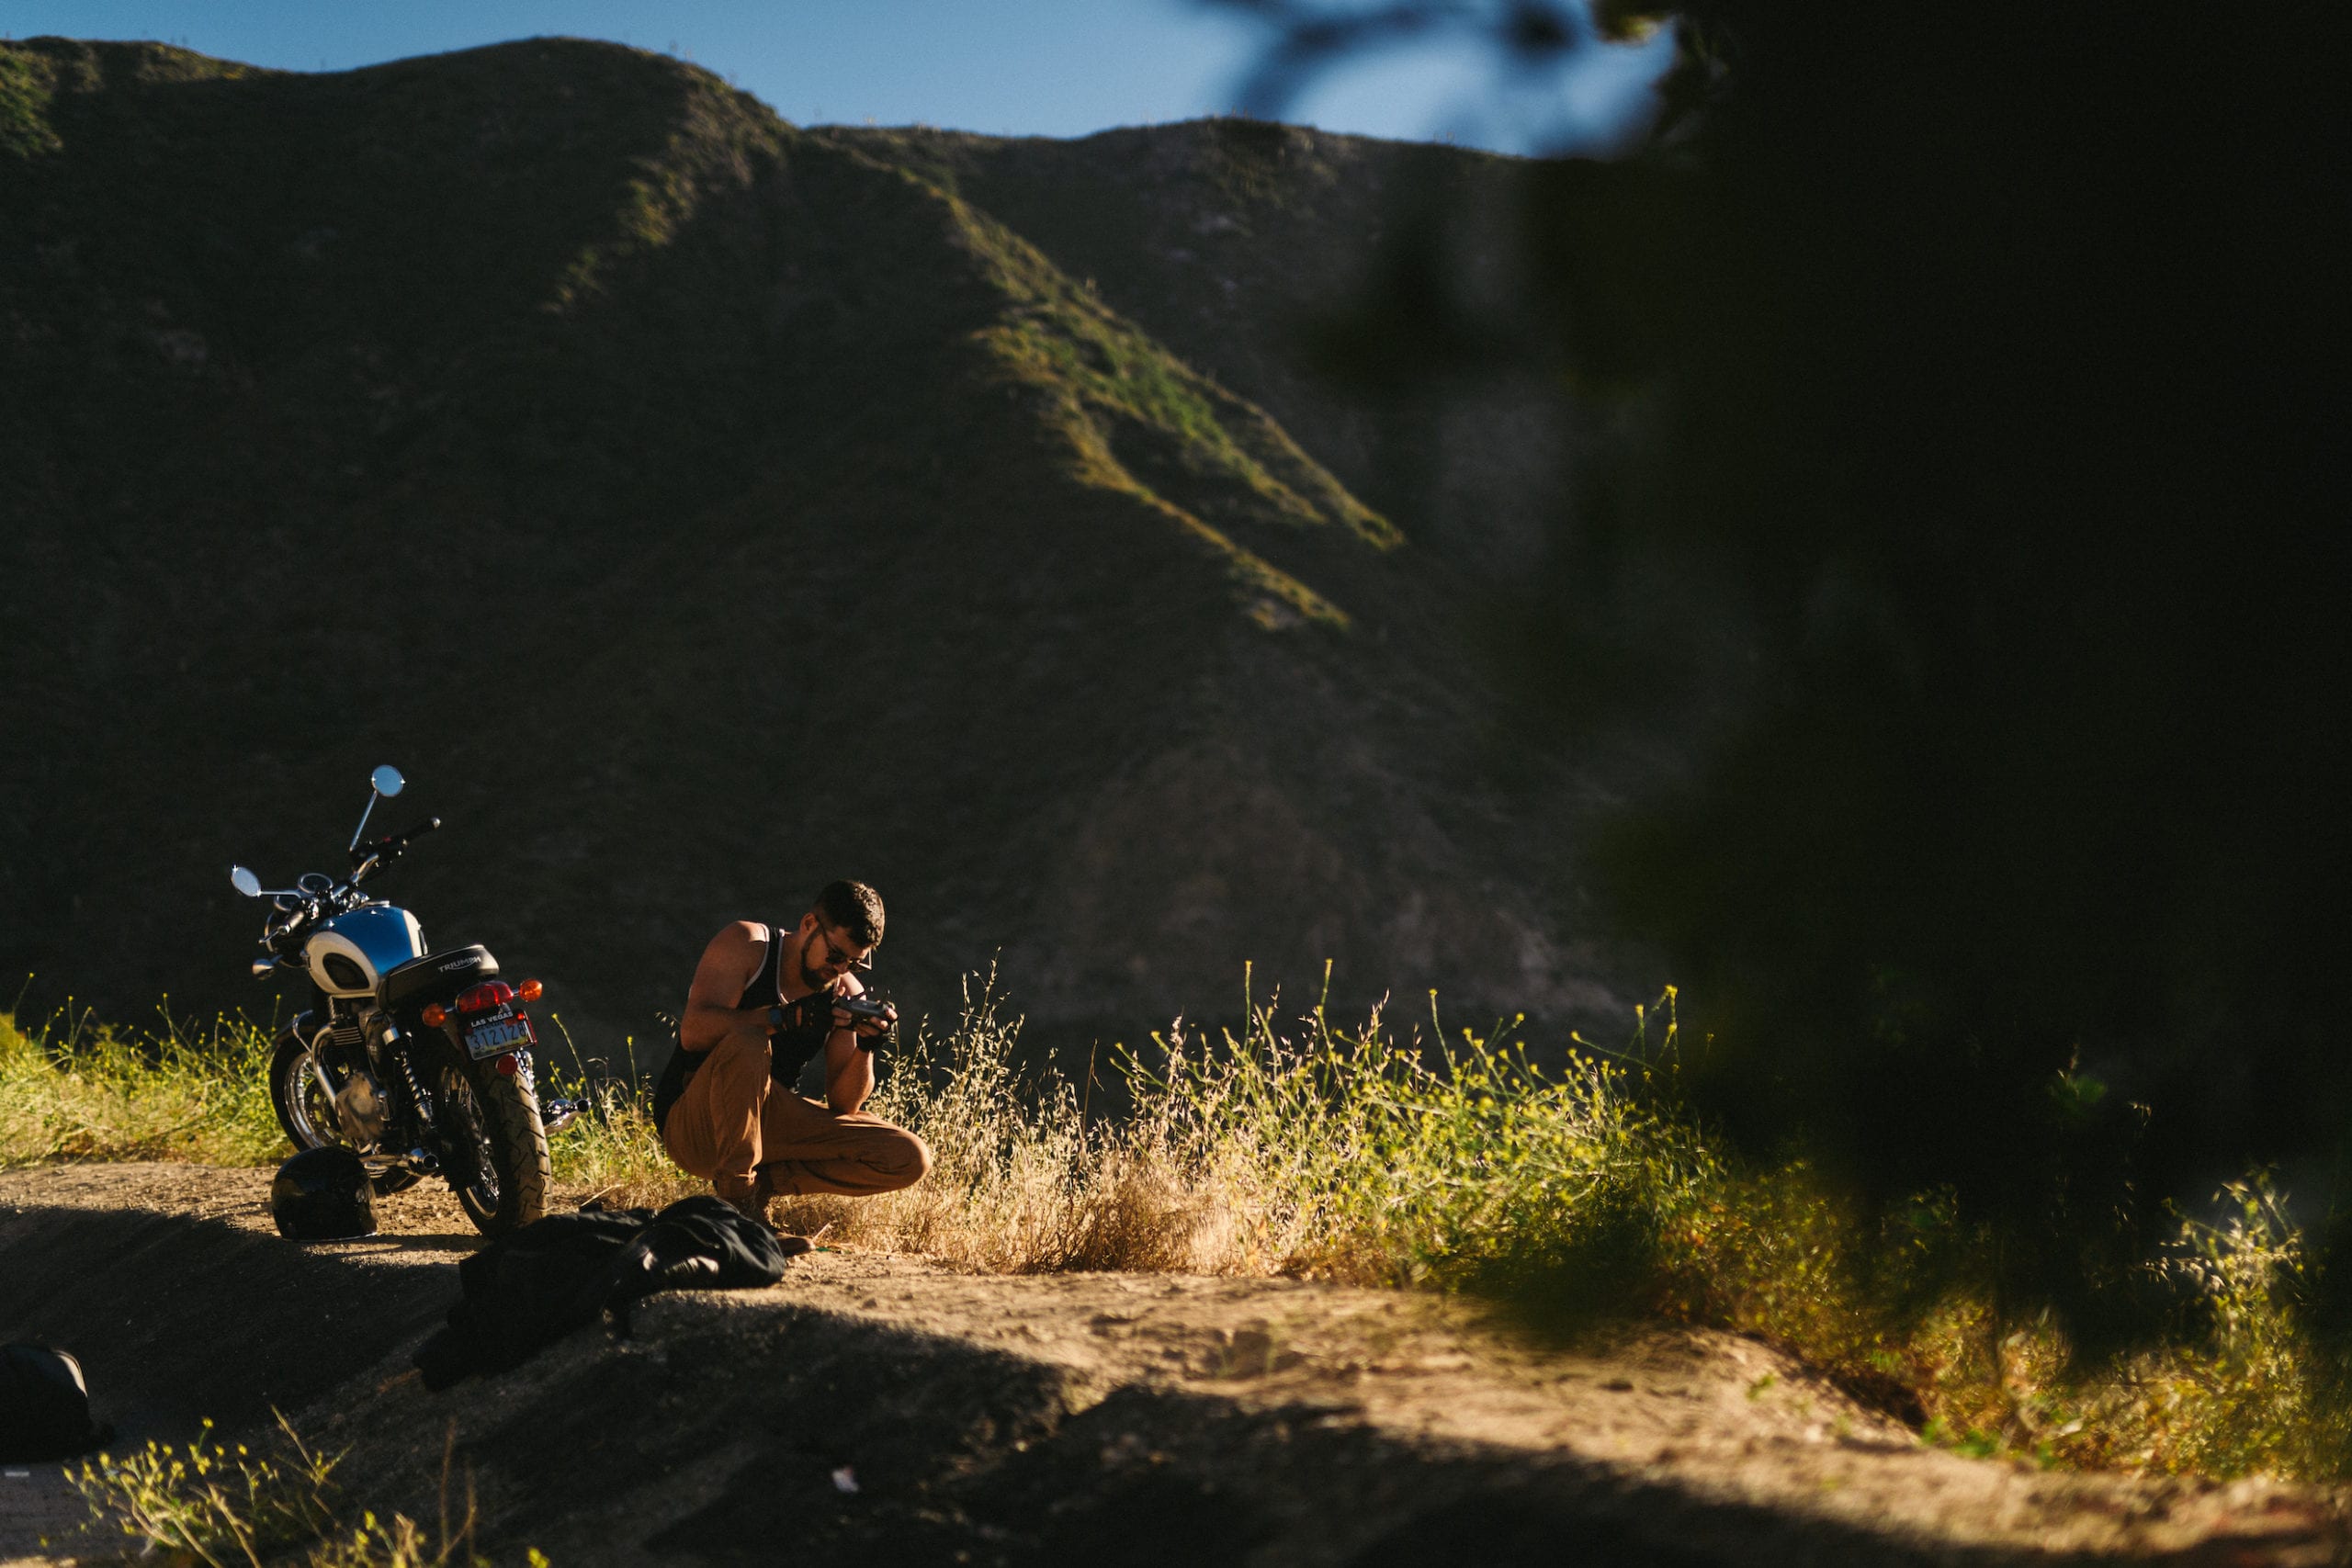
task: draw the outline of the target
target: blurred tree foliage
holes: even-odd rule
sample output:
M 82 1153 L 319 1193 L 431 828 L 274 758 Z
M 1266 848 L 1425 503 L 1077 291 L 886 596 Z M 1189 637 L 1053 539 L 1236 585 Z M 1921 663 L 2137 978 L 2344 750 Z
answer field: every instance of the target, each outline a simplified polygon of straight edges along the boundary
M 1695 1077 L 1702 1107 L 1755 1147 L 1793 1141 L 1880 1196 L 1944 1185 L 2000 1236 L 2008 1284 L 2069 1307 L 2093 1339 L 2162 1221 L 2157 1199 L 2201 1197 L 2252 1161 L 2281 1161 L 2312 1216 L 2335 1205 L 2352 1122 L 2352 1047 L 2345 1019 L 2346 849 L 2346 324 L 2352 171 L 2342 110 L 2352 18 L 2324 4 L 2190 5 L 2178 0 L 2005 0 L 1896 5 L 1695 0 L 1669 15 L 1604 9 L 1603 28 L 1674 27 L 1680 53 L 1645 138 L 1614 161 L 1556 160 L 1530 170 L 1521 269 L 1550 352 L 1584 388 L 1617 398 L 1623 434 L 1557 531 L 1541 623 L 1518 650 L 1558 691 L 1637 696 L 1675 660 L 1701 681 L 1742 667 L 1740 714 L 1679 792 L 1629 819 L 1597 867 L 1630 928 L 1662 944 L 1711 1046 Z M 1591 44 L 1592 18 L 1535 3 L 1305 6 L 1246 4 L 1273 32 L 1248 100 L 1261 113 L 1362 46 L 1467 28 L 1518 68 Z M 1353 328 L 1377 336 L 1443 315 L 1425 256 Z

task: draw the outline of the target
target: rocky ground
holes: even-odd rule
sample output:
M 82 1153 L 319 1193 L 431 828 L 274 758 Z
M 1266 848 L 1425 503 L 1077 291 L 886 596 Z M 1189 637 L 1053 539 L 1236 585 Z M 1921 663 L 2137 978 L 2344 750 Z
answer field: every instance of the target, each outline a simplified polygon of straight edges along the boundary
M 61 1343 L 83 1357 L 99 1405 L 130 1442 L 185 1436 L 205 1416 L 234 1434 L 286 1411 L 305 1438 L 338 1451 L 354 1498 L 435 1520 L 448 1453 L 453 1492 L 473 1489 L 481 1548 L 503 1562 L 536 1545 L 558 1563 L 909 1562 L 989 1563 L 1549 1563 L 2044 1562 L 2097 1559 L 2283 1565 L 2352 1561 L 2343 1499 L 2307 1488 L 2045 1472 L 1938 1451 L 1756 1342 L 1663 1327 L 1569 1350 L 1532 1342 L 1459 1301 L 1278 1280 L 1106 1274 L 1021 1278 L 959 1276 L 918 1258 L 827 1249 L 798 1259 L 775 1289 L 659 1298 L 620 1333 L 584 1331 L 507 1376 L 430 1393 L 407 1359 L 455 1294 L 454 1262 L 476 1243 L 447 1193 L 429 1188 L 389 1202 L 379 1238 L 300 1248 L 269 1231 L 264 1172 L 148 1164 L 0 1174 L 0 1336 Z M 17 1465 L 0 1483 L 0 1562 L 52 1562 L 95 1551 L 56 1469 Z

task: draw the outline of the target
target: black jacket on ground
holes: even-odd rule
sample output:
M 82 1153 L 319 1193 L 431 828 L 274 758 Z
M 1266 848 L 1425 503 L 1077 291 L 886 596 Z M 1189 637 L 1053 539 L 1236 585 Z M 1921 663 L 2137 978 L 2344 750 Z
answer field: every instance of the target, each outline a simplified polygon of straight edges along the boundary
M 459 1262 L 460 1298 L 449 1310 L 447 1324 L 423 1345 L 413 1358 L 430 1389 L 447 1388 L 467 1376 L 509 1371 L 572 1330 L 665 1288 L 750 1288 L 775 1283 L 789 1258 L 810 1247 L 803 1237 L 780 1237 L 713 1196 L 687 1198 L 659 1212 L 592 1210 L 541 1218 Z

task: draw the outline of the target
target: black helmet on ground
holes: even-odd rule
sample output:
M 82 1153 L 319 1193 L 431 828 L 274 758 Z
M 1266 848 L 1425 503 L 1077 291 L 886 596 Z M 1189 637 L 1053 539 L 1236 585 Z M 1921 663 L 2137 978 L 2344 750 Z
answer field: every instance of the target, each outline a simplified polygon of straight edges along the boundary
M 300 1151 L 281 1164 L 271 1187 L 271 1210 L 280 1235 L 299 1241 L 345 1239 L 373 1235 L 377 1231 L 371 1181 L 359 1155 L 346 1147 L 332 1145 Z
M 93 1423 L 86 1387 L 79 1361 L 69 1352 L 33 1343 L 0 1345 L 0 1461 L 35 1461 L 57 1460 L 85 1452 L 110 1439 L 112 1429 Z

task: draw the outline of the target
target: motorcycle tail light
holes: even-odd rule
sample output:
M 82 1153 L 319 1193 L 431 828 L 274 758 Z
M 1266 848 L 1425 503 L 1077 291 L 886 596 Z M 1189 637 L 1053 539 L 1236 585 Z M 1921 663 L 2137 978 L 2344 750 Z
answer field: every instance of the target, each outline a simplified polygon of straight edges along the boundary
M 457 1001 L 458 1010 L 467 1014 L 510 1004 L 514 998 L 514 988 L 502 981 L 492 980 L 475 985 L 459 995 Z
M 516 993 L 521 1000 L 528 1002 L 539 999 L 543 993 L 543 987 L 537 979 L 526 979 L 519 987 Z
M 439 1003 L 430 1003 L 424 1007 L 421 1013 L 424 1023 L 430 1027 L 439 1027 L 447 1021 L 447 1012 Z
M 500 1074 L 511 1077 L 518 1075 L 519 1070 L 519 1060 L 514 1053 L 507 1053 L 495 1058 L 494 1066 Z

